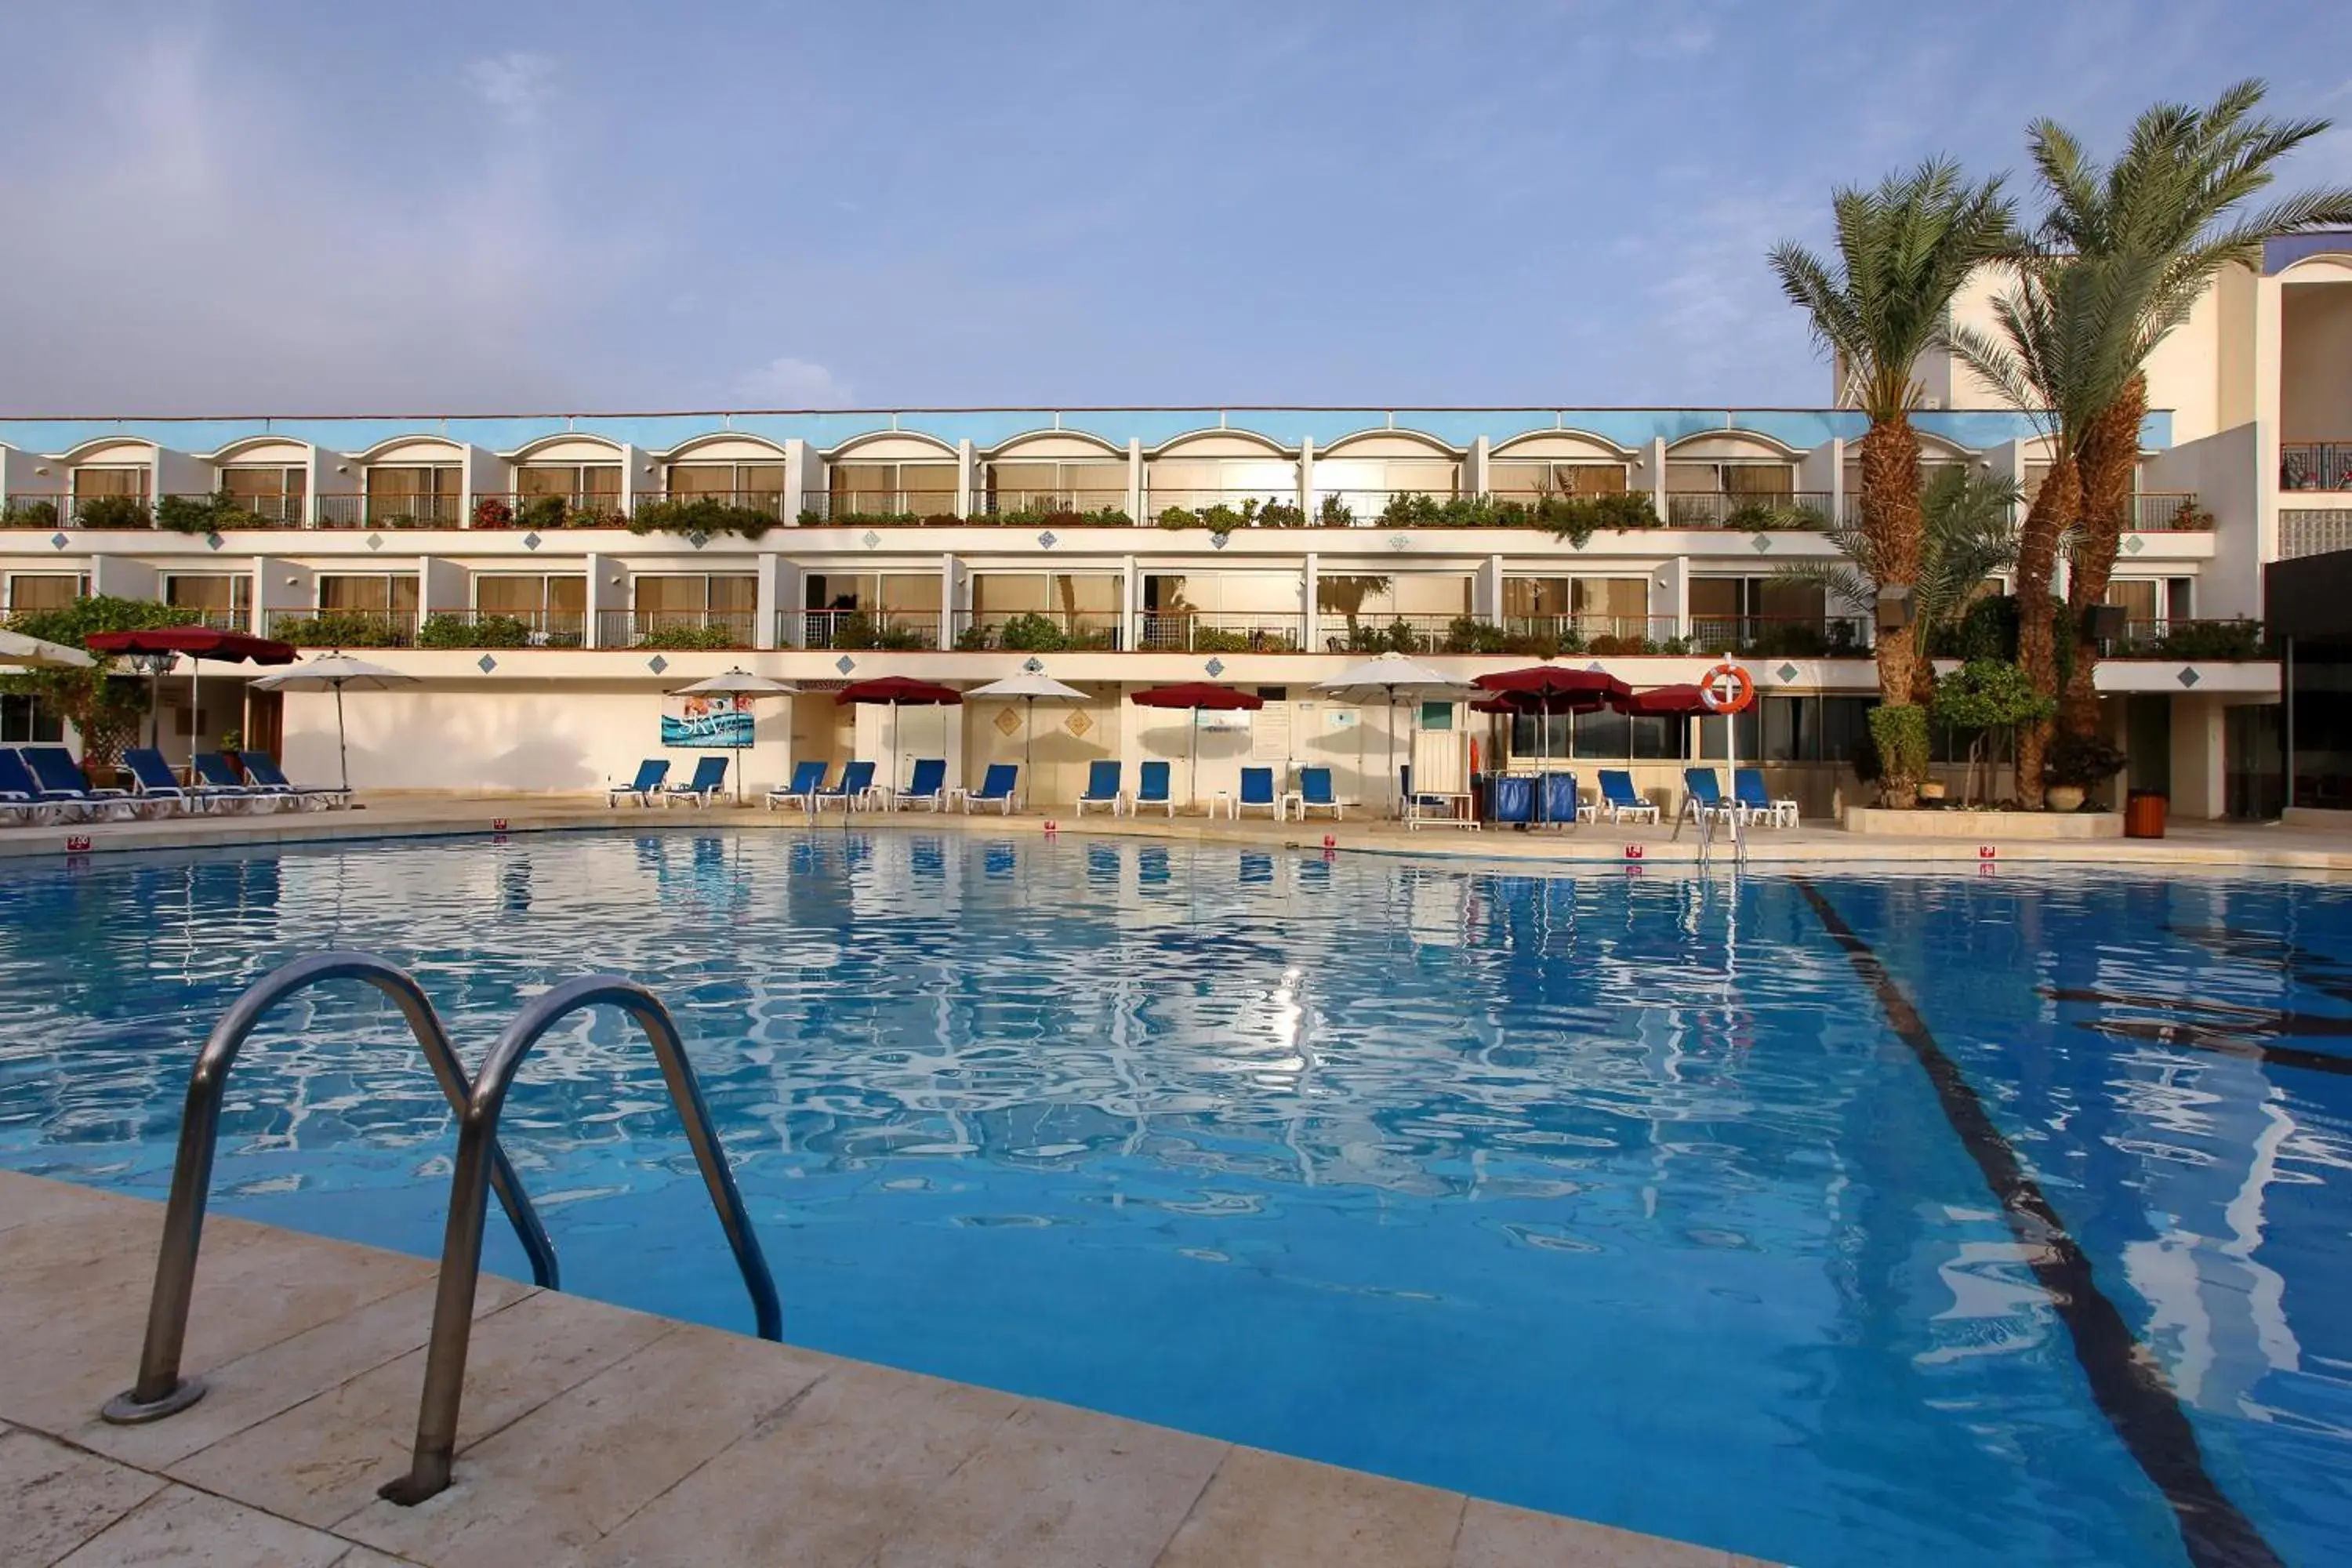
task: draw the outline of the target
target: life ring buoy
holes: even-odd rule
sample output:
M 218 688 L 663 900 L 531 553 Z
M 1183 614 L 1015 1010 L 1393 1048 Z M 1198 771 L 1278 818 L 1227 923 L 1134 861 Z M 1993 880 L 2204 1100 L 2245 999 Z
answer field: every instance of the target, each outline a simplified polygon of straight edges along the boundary
M 1709 670 L 1698 685 L 1701 700 L 1710 711 L 1719 714 L 1742 712 L 1750 706 L 1755 697 L 1755 685 L 1752 678 L 1743 667 L 1726 660 Z

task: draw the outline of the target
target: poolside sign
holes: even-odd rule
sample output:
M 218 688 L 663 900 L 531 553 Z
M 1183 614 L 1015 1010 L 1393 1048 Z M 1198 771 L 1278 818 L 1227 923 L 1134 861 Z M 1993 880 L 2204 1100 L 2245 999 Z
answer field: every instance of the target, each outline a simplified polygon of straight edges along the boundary
M 92 848 L 92 838 L 87 835 L 68 835 L 66 838 L 66 849 L 68 854 L 87 852 Z
M 754 718 L 748 695 L 716 693 L 683 693 L 667 696 L 661 720 L 661 744 L 666 747 L 702 750 L 750 748 L 754 742 Z

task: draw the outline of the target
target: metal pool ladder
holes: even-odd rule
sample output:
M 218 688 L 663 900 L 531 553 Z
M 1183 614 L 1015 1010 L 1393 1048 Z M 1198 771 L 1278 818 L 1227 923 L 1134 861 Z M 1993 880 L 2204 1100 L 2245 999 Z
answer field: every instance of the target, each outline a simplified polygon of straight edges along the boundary
M 598 1005 L 615 1005 L 635 1019 L 649 1038 L 753 1305 L 760 1338 L 780 1341 L 782 1306 L 672 1016 L 649 989 L 620 976 L 593 975 L 562 984 L 530 1002 L 492 1044 L 478 1079 L 469 1083 L 436 1014 L 415 978 L 380 956 L 331 951 L 295 961 L 268 974 L 238 998 L 207 1038 L 191 1077 L 137 1383 L 103 1407 L 104 1419 L 124 1425 L 163 1419 L 195 1404 L 205 1391 L 201 1379 L 181 1377 L 180 1367 L 222 1100 L 236 1052 L 269 1008 L 290 994 L 327 980 L 356 978 L 373 985 L 398 1004 L 458 1119 L 459 1135 L 411 1473 L 380 1489 L 384 1497 L 407 1505 L 435 1495 L 449 1484 L 489 1192 L 495 1190 L 530 1259 L 536 1285 L 558 1289 L 557 1258 L 546 1232 L 497 1139 L 498 1123 L 510 1083 L 533 1045 L 563 1016 Z

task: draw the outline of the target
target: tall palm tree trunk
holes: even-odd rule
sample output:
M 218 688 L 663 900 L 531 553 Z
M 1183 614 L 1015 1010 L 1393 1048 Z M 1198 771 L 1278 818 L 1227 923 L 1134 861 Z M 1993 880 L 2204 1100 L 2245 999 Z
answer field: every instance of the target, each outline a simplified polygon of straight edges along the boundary
M 1906 417 L 1899 414 L 1873 425 L 1859 442 L 1864 528 L 1874 551 L 1880 588 L 1916 585 L 1925 523 L 1920 504 L 1919 439 Z M 1882 701 L 1891 705 L 1916 702 L 1921 687 L 1932 685 L 1932 666 L 1927 668 L 1925 682 L 1919 678 L 1926 662 L 1919 644 L 1922 628 L 1914 626 L 1878 631 L 1875 650 Z
M 2058 691 L 2055 638 L 2055 601 L 2052 594 L 2060 537 L 2074 524 L 2081 504 L 2081 478 L 2073 455 L 2061 451 L 2041 484 L 2021 529 L 2017 566 L 2017 596 L 2019 610 L 2019 664 L 2039 695 L 2054 698 Z M 2021 725 L 2017 733 L 2016 769 L 2020 798 L 2027 809 L 2040 810 L 2043 803 L 2042 769 L 2052 728 L 2047 720 Z
M 2080 456 L 2080 520 L 2068 595 L 2075 642 L 2058 720 L 2068 732 L 2087 738 L 2097 733 L 2100 704 L 2095 689 L 2097 646 L 2089 634 L 2089 609 L 2104 601 L 2126 532 L 2135 489 L 2139 431 L 2147 412 L 2147 384 L 2144 374 L 2133 375 L 2115 402 L 2094 419 L 2085 430 Z

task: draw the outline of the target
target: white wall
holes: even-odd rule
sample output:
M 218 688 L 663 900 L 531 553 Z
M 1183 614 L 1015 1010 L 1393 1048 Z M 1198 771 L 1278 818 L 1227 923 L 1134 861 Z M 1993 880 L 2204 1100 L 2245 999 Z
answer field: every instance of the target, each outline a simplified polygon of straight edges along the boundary
M 2262 563 L 2270 555 L 2262 523 L 2267 486 L 2260 484 L 2258 455 L 2262 426 L 2248 423 L 2153 454 L 2142 463 L 2142 483 L 2152 491 L 2195 491 L 2215 516 L 2214 556 L 2198 575 L 2197 611 L 2201 617 L 2259 616 L 2263 612 Z M 2119 570 L 2129 558 L 2118 560 Z

